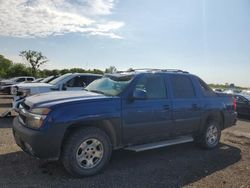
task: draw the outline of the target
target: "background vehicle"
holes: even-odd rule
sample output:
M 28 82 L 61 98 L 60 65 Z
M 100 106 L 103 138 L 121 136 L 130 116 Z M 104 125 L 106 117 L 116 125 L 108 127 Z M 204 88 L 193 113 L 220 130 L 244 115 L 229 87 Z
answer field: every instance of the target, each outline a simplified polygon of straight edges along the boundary
M 33 79 L 32 83 L 37 83 L 41 82 L 44 78 L 38 78 L 34 80 Z
M 28 97 L 20 105 L 19 117 L 14 120 L 13 127 L 13 133 L 17 144 L 28 153 L 39 158 L 56 160 L 61 159 L 64 166 L 72 175 L 79 177 L 96 174 L 107 164 L 114 149 L 125 149 L 137 152 L 171 145 L 194 141 L 204 148 L 211 149 L 219 144 L 221 130 L 231 126 L 237 121 L 233 96 L 222 93 L 215 93 L 201 79 L 196 76 L 180 70 L 154 70 L 134 71 L 108 75 L 89 84 L 84 91 L 72 92 L 54 92 Z
M 81 73 L 68 73 L 56 78 L 52 80 L 48 83 L 40 82 L 42 83 L 23 83 L 16 85 L 11 89 L 11 93 L 14 95 L 13 106 L 15 109 L 21 101 L 26 97 L 31 95 L 49 92 L 54 91 L 58 91 L 65 90 L 63 91 L 69 90 L 67 91 L 81 90 L 94 80 L 102 77 L 102 75 L 93 74 Z
M 237 109 L 236 107 L 237 112 L 239 115 L 243 115 L 250 116 L 250 95 L 239 94 L 235 95 L 235 96 L 237 104 Z
M 24 76 L 20 77 L 17 77 L 5 80 L 1 80 L 0 85 L 0 91 L 7 94 L 10 94 L 11 87 L 12 85 L 24 82 L 31 82 L 35 80 L 35 78 L 33 77 L 29 77 Z

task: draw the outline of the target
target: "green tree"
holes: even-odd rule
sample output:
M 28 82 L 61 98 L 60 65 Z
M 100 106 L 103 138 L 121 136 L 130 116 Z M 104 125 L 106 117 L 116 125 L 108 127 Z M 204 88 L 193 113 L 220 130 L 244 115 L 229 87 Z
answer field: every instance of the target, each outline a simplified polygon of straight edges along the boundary
M 32 75 L 35 76 L 36 76 L 37 72 L 41 65 L 45 64 L 47 61 L 48 63 L 48 61 L 47 57 L 43 56 L 41 52 L 34 51 L 30 50 L 26 51 L 22 51 L 20 52 L 20 56 L 24 58 L 31 67 L 32 69 Z
M 12 61 L 6 58 L 2 55 L 0 55 L 0 78 L 4 78 L 8 77 L 7 72 L 12 65 L 13 64 Z
M 11 67 L 8 69 L 6 73 L 7 73 L 8 77 L 26 76 L 31 76 L 32 74 L 32 70 L 25 66 L 24 64 L 20 63 L 13 63 Z
M 98 69 L 93 69 L 91 72 L 95 74 L 103 74 L 103 71 Z
M 70 72 L 69 69 L 63 69 L 61 70 L 60 71 L 61 76 L 62 75 Z

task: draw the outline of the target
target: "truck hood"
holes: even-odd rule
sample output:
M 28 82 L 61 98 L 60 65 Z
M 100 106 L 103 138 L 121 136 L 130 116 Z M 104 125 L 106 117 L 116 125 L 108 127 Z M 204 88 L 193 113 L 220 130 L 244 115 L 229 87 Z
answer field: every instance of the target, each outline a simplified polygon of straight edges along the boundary
M 19 88 L 28 88 L 26 89 L 31 88 L 40 88 L 44 87 L 45 88 L 46 87 L 51 88 L 49 87 L 53 87 L 53 85 L 46 83 L 22 83 L 14 85 L 17 86 Z
M 59 104 L 70 102 L 75 102 L 84 100 L 97 99 L 104 98 L 108 98 L 108 97 L 104 95 L 86 91 L 82 90 L 83 91 L 58 91 L 47 93 L 37 94 L 26 98 L 25 100 L 25 104 L 32 108 L 32 107 L 37 106 L 42 107 L 46 106 L 47 107 Z

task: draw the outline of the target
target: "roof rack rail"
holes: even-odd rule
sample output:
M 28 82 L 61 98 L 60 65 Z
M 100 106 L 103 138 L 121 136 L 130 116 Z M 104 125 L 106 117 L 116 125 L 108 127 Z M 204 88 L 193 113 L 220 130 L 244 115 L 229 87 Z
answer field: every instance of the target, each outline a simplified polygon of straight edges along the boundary
M 144 71 L 148 71 L 149 72 L 154 71 L 169 72 L 184 73 L 189 73 L 189 72 L 178 69 L 159 69 L 145 68 L 142 68 L 138 69 L 132 69 L 126 72 Z

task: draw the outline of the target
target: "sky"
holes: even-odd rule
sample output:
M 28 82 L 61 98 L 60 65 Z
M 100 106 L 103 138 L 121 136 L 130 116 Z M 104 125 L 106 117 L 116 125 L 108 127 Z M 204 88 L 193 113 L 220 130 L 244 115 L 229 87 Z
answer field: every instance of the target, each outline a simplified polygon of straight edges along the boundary
M 103 70 L 110 66 L 114 66 L 119 70 L 126 70 L 130 68 L 166 68 L 182 69 L 199 76 L 208 83 L 234 83 L 241 86 L 250 87 L 250 0 L 244 0 L 116 0 L 0 0 L 0 53 L 16 62 L 25 62 L 18 55 L 21 50 L 34 50 L 41 51 L 50 61 L 41 68 L 57 69 L 77 67 L 87 69 L 97 68 Z

